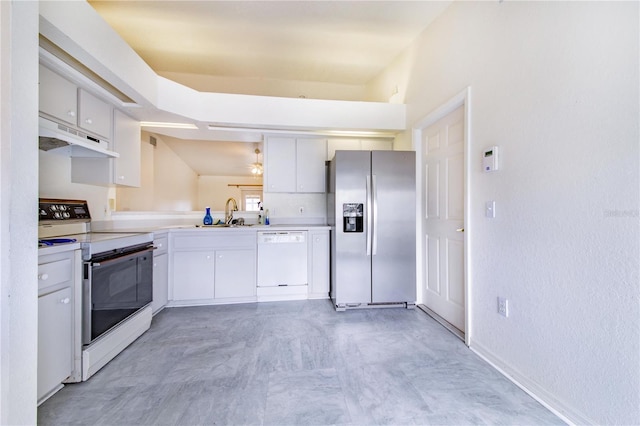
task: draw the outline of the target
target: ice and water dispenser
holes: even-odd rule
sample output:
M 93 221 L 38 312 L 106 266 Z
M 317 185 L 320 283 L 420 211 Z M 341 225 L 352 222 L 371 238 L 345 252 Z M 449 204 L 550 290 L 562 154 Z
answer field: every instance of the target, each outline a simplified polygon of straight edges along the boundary
M 343 232 L 348 233 L 359 232 L 363 232 L 363 226 L 364 212 L 362 203 L 343 203 Z

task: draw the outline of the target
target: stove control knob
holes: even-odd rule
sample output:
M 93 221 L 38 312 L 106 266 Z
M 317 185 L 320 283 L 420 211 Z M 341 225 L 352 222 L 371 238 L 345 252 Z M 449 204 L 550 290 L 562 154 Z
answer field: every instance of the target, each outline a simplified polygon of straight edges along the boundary
M 66 218 L 70 218 L 70 213 L 65 211 L 63 214 L 63 217 Z
M 50 209 L 53 211 L 57 211 L 58 209 L 59 208 L 55 205 L 51 205 Z
M 54 215 L 55 218 L 60 219 L 62 216 L 60 212 L 55 212 Z
M 44 281 L 48 279 L 48 274 L 44 273 L 42 275 L 41 273 L 38 277 L 39 280 Z

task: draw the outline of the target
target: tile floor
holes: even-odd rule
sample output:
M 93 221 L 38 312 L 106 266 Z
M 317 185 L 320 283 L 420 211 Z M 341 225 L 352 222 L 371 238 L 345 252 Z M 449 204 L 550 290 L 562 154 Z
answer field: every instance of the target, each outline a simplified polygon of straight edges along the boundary
M 481 360 L 458 339 L 420 310 L 392 309 L 375 309 L 335 312 L 328 300 L 317 300 L 165 309 L 154 318 L 151 329 L 88 381 L 67 386 L 38 408 L 38 423 L 42 425 L 84 424 L 115 425 L 329 425 L 473 424 L 536 425 L 559 424 L 563 422 Z

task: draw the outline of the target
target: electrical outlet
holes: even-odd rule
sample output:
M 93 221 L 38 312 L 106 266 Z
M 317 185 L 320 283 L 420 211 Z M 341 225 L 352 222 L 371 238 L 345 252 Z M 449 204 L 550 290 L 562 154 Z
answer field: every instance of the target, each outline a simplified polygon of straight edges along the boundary
M 498 313 L 504 317 L 508 317 L 509 313 L 508 304 L 508 300 L 505 298 L 498 297 Z

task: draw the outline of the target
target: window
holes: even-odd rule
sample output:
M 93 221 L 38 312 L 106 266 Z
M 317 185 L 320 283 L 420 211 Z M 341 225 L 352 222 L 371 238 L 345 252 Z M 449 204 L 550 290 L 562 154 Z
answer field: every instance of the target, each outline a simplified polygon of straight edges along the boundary
M 242 201 L 243 205 L 242 210 L 245 211 L 259 211 L 259 204 L 262 199 L 262 191 L 248 190 L 242 190 Z

